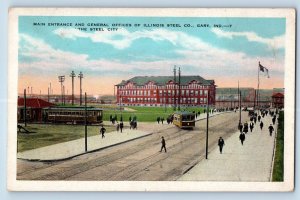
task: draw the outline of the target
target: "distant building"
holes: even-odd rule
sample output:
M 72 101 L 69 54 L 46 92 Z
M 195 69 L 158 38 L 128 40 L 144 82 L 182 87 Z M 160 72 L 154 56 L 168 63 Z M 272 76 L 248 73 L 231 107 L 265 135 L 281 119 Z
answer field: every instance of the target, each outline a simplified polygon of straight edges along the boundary
M 54 106 L 55 105 L 51 103 L 41 99 L 32 97 L 33 98 L 26 98 L 26 120 L 32 122 L 42 122 L 43 118 L 42 109 L 43 108 Z M 20 97 L 18 99 L 18 111 L 17 116 L 18 118 L 18 122 L 24 122 L 25 114 L 25 103 L 24 98 Z
M 273 107 L 278 108 L 283 108 L 284 106 L 284 94 L 280 93 L 275 93 L 277 94 L 273 94 L 272 97 L 272 103 Z
M 207 92 L 210 91 L 209 104 L 214 105 L 215 101 L 216 88 L 214 80 L 207 80 L 199 76 L 181 76 L 180 85 L 177 77 L 176 83 L 173 76 L 137 76 L 128 80 L 124 80 L 120 83 L 116 85 L 117 89 L 116 95 L 117 99 L 117 104 L 121 105 L 130 106 L 173 106 L 177 105 L 184 106 L 205 106 L 207 102 Z
M 216 107 L 219 108 L 234 108 L 239 106 L 239 96 L 238 94 L 240 90 L 241 94 L 242 107 L 246 106 L 247 107 L 252 107 L 254 106 L 255 94 L 255 89 L 253 88 L 217 88 L 216 91 Z

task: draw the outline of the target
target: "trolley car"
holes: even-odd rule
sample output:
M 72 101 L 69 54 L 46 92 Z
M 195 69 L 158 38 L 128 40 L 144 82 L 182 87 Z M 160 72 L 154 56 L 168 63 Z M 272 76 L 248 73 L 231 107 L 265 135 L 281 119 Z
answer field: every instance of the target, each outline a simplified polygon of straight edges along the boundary
M 48 108 L 44 108 L 43 111 L 43 115 L 44 121 L 50 122 L 53 123 L 63 123 L 68 124 L 66 123 L 78 124 L 84 124 L 86 119 L 88 124 L 102 123 L 102 120 L 103 110 L 98 108 L 91 107 L 87 107 L 85 112 L 85 107 L 50 107 Z
M 173 115 L 173 124 L 179 127 L 180 128 L 191 128 L 195 127 L 195 114 L 190 112 L 185 111 L 183 112 L 175 112 Z

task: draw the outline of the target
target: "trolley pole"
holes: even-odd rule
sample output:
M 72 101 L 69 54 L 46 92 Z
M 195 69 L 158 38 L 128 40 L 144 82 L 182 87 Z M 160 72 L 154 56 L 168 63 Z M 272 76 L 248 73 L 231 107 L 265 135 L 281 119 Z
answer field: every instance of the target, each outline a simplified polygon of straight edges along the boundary
M 206 131 L 206 156 L 205 156 L 207 160 L 208 158 L 208 134 L 209 120 L 209 89 L 207 92 L 207 103 L 206 110 L 207 116 Z
M 87 96 L 85 91 L 85 152 L 87 152 Z

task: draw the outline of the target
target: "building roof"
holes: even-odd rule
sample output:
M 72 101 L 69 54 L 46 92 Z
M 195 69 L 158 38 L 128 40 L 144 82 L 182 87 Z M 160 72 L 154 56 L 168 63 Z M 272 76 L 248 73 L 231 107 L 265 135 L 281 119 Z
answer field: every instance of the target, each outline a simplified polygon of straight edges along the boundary
M 152 81 L 157 85 L 165 85 L 167 82 L 175 80 L 173 76 L 136 76 L 126 81 L 124 80 L 120 83 L 116 85 L 120 85 L 119 86 L 127 84 L 128 82 L 132 82 L 137 85 L 144 85 L 151 81 Z M 204 85 L 209 85 L 214 84 L 214 80 L 206 80 L 200 76 L 181 76 L 181 85 L 188 85 L 190 82 L 194 80 Z M 178 77 L 176 77 L 177 79 L 177 83 L 178 81 Z
M 277 93 L 273 95 L 272 94 L 272 99 L 273 97 L 276 98 L 283 98 L 285 96 L 281 93 Z
M 26 98 L 26 107 L 37 108 L 43 108 L 53 106 L 56 104 L 53 104 L 42 99 L 36 98 Z M 24 99 L 23 97 L 19 97 L 18 100 L 18 106 L 23 107 L 24 107 Z
M 85 107 L 83 106 L 60 106 L 56 107 L 47 108 L 50 110 L 57 110 L 64 111 L 68 110 L 73 111 L 84 111 L 85 109 Z M 91 106 L 87 106 L 87 110 L 90 111 L 100 111 L 104 109 L 98 108 L 96 108 Z

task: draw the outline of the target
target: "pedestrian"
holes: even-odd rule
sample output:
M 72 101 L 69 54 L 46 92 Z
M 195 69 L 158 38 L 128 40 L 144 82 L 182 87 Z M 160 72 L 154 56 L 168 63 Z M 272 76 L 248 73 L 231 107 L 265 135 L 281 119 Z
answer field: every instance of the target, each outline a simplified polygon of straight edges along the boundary
M 241 133 L 243 129 L 243 127 L 242 123 L 239 123 L 238 128 Z
M 123 121 L 122 120 L 120 123 L 120 128 L 121 134 L 124 126 Z
M 222 154 L 222 150 L 224 145 L 225 145 L 225 143 L 222 137 L 220 137 L 218 141 L 219 151 L 220 149 L 220 154 Z
M 245 135 L 242 131 L 242 134 L 241 132 L 239 138 L 241 141 L 242 146 L 245 139 Z
M 106 130 L 103 126 L 103 124 L 100 130 L 101 136 L 102 134 L 102 139 L 105 138 L 105 134 Z
M 261 118 L 260 114 L 258 117 L 258 122 L 260 122 Z
M 269 129 L 270 136 L 272 136 L 272 131 L 273 133 L 274 129 L 272 125 L 271 123 L 268 129 Z
M 250 129 L 251 133 L 254 127 L 254 123 L 252 121 L 250 124 Z
M 257 116 L 254 116 L 254 120 L 253 118 L 255 124 L 256 124 L 257 118 Z
M 261 131 L 264 125 L 262 121 L 261 120 L 260 125 Z
M 160 152 L 162 152 L 163 148 L 165 151 L 166 152 L 167 152 L 166 147 L 166 143 L 164 138 L 162 135 L 161 139 L 162 137 L 161 141 L 161 145 L 162 144 Z
M 276 119 L 276 115 L 274 115 L 274 117 L 272 119 L 273 125 L 275 125 Z
M 157 123 L 159 124 L 161 119 L 159 118 L 161 117 L 157 117 Z
M 119 132 L 120 126 L 120 125 L 117 121 L 117 127 L 116 125 L 117 132 Z
M 161 119 L 162 125 L 164 121 L 164 117 L 162 117 Z
M 246 135 L 248 132 L 248 125 L 247 120 L 244 124 L 243 131 Z

